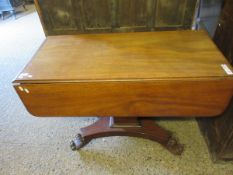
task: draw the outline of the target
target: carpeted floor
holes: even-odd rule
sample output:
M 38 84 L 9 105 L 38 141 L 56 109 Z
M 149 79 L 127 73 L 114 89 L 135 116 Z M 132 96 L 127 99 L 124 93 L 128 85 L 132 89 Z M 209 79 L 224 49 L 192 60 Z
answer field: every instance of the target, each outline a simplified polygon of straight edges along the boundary
M 20 15 L 17 20 L 10 18 L 4 21 L 0 21 L 0 174 L 5 175 L 14 174 L 18 175 L 39 174 L 43 175 L 48 174 L 65 175 L 63 174 L 76 175 L 102 175 L 113 174 L 128 175 L 132 174 L 139 175 L 145 174 L 152 175 L 233 175 L 233 166 L 232 162 L 217 164 L 213 164 L 208 153 L 207 147 L 199 131 L 197 124 L 194 119 L 186 120 L 161 120 L 160 124 L 169 130 L 174 131 L 181 143 L 185 144 L 185 151 L 181 157 L 172 155 L 158 144 L 154 142 L 138 138 L 122 137 L 111 137 L 103 139 L 97 139 L 78 152 L 71 151 L 69 147 L 69 143 L 81 127 L 91 124 L 97 118 L 37 118 L 30 115 L 25 109 L 12 87 L 11 82 L 17 74 L 31 58 L 42 42 L 45 38 L 37 15 L 32 5 L 28 11 Z

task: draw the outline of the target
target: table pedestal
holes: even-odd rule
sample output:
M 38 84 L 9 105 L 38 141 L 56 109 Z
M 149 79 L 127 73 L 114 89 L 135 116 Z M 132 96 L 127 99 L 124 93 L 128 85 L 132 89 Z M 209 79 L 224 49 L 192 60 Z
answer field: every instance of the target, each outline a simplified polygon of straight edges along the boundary
M 115 136 L 128 136 L 139 137 L 155 141 L 159 143 L 172 153 L 176 155 L 180 155 L 183 151 L 183 145 L 179 144 L 177 140 L 172 136 L 172 133 L 166 130 L 155 124 L 154 118 L 138 118 L 134 117 L 130 118 L 129 117 L 125 118 L 121 117 L 101 117 L 98 121 L 91 125 L 83 128 L 81 128 L 81 134 L 77 134 L 76 139 L 72 140 L 70 145 L 72 150 L 77 150 L 83 147 L 93 139 L 102 137 Z

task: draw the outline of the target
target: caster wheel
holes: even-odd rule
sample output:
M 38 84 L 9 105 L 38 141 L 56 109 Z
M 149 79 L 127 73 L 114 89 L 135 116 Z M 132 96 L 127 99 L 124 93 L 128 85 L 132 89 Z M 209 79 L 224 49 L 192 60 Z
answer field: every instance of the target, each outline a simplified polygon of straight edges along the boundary
M 168 147 L 172 147 L 176 145 L 177 144 L 177 140 L 173 137 L 171 137 L 168 142 L 167 145 Z
M 173 137 L 171 137 L 168 142 L 166 146 L 169 151 L 176 155 L 181 155 L 184 150 L 184 145 L 178 143 L 178 141 Z
M 73 151 L 78 150 L 84 145 L 84 141 L 82 136 L 80 135 L 82 134 L 78 134 L 75 139 L 70 142 L 70 146 Z

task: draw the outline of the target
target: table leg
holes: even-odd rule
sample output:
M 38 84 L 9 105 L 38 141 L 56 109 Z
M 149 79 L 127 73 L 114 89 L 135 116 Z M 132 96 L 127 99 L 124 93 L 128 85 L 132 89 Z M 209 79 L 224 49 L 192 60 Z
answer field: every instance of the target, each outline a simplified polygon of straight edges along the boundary
M 112 117 L 101 117 L 98 121 L 91 125 L 83 128 L 81 128 L 81 134 L 78 134 L 75 139 L 71 141 L 71 150 L 77 150 L 89 143 L 93 139 L 102 137 L 115 136 L 126 136 L 139 137 L 155 141 L 159 143 L 172 153 L 176 155 L 180 155 L 183 151 L 183 145 L 179 144 L 177 140 L 172 136 L 172 133 L 166 130 L 155 124 L 154 118 L 132 118 Z

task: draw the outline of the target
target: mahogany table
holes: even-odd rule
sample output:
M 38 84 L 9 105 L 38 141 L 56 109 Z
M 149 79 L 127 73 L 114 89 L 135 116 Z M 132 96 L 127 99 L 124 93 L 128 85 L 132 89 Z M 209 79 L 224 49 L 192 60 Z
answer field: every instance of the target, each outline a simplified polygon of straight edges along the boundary
M 92 125 L 81 129 L 81 133 L 71 143 L 71 148 L 76 151 L 94 138 L 119 135 L 140 137 L 157 141 L 174 154 L 182 154 L 183 146 L 174 138 L 170 132 L 156 125 L 152 117 L 171 117 L 175 116 L 184 117 L 210 117 L 219 115 L 225 110 L 232 96 L 233 90 L 233 69 L 208 36 L 204 31 L 170 31 L 168 32 L 150 32 L 128 33 L 94 34 L 71 35 L 61 36 L 49 36 L 37 52 L 34 57 L 13 82 L 14 87 L 28 111 L 35 116 L 62 116 L 100 116 L 99 120 Z

